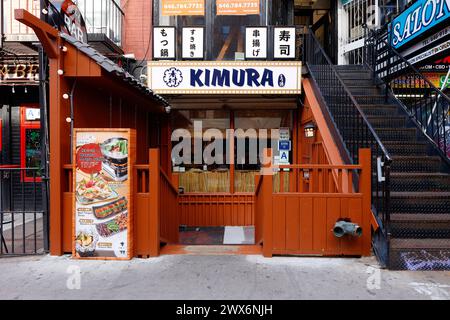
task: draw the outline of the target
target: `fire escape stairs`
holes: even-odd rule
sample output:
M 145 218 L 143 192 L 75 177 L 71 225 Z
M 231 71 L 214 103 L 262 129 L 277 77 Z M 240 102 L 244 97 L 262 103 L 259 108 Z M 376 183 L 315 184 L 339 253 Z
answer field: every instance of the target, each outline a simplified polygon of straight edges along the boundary
M 373 83 L 371 71 L 363 66 L 354 66 L 336 66 L 341 78 L 362 109 L 368 120 L 393 159 L 391 167 L 390 186 L 390 217 L 389 230 L 390 234 L 388 264 L 390 269 L 429 270 L 450 270 L 450 175 L 445 161 L 435 153 L 432 145 L 417 127 L 410 120 L 409 115 L 394 101 L 386 102 L 384 91 Z M 359 138 L 348 120 L 348 127 L 342 127 L 338 129 L 345 144 L 351 139 Z M 334 95 L 332 86 L 322 86 L 320 90 L 327 104 L 340 97 Z M 373 162 L 373 174 L 376 175 L 376 158 Z M 339 115 L 333 117 L 347 117 L 343 114 Z M 313 75 L 315 70 L 311 68 Z

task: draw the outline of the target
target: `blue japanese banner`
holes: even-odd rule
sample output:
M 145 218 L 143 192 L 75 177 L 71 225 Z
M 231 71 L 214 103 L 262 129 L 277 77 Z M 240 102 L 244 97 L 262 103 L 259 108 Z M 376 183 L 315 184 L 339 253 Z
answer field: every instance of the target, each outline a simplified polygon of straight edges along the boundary
M 450 0 L 419 0 L 394 19 L 391 24 L 391 38 L 390 36 L 391 45 L 396 49 L 398 49 L 406 44 L 414 44 L 414 39 L 418 40 L 418 37 L 428 31 L 444 27 L 446 22 L 450 21 Z

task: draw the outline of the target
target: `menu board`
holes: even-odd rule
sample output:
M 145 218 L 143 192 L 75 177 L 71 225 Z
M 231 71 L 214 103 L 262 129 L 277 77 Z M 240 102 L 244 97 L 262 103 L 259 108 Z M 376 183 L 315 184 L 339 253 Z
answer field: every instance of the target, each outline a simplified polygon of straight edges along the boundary
M 132 187 L 132 165 L 135 158 L 135 131 L 130 129 L 75 129 L 74 140 L 73 175 L 74 192 L 73 257 L 77 258 L 90 259 L 122 260 L 131 259 L 133 255 L 132 240 L 132 223 L 133 215 L 131 185 Z
M 198 15 L 203 16 L 205 13 L 205 0 L 161 0 L 161 8 L 162 16 L 194 16 Z
M 217 15 L 260 15 L 260 0 L 216 0 Z

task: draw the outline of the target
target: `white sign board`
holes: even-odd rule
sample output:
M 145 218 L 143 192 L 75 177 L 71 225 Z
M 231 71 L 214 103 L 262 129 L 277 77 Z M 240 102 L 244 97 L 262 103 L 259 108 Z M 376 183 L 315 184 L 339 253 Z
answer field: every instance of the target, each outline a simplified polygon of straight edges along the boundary
M 150 61 L 148 64 L 148 82 L 149 86 L 155 93 L 164 94 L 197 94 L 201 93 L 214 94 L 301 94 L 301 62 L 294 61 L 290 62 L 241 62 L 219 61 L 186 62 L 178 61 L 174 62 L 162 61 L 158 62 Z
M 296 31 L 295 27 L 274 27 L 274 59 L 292 59 L 296 58 Z
M 246 27 L 245 36 L 245 59 L 267 59 L 267 41 L 268 37 L 267 32 L 267 27 Z
M 168 27 L 153 27 L 153 58 L 163 60 L 174 60 L 176 57 L 176 53 L 175 49 L 176 45 L 176 31 L 175 27 L 171 27 L 167 26 Z
M 290 164 L 289 157 L 289 151 L 283 150 L 281 152 L 280 150 L 279 160 L 279 164 Z
M 27 108 L 26 111 L 26 120 L 28 121 L 32 121 L 39 120 L 40 118 L 40 109 L 34 108 Z
M 182 32 L 182 59 L 204 59 L 204 27 L 183 27 Z

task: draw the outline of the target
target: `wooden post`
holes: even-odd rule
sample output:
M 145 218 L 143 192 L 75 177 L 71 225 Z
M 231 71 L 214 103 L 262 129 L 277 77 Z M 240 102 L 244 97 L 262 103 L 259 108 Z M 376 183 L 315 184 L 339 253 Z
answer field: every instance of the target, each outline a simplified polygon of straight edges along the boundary
M 149 204 L 148 202 L 149 210 L 149 234 L 148 236 L 150 248 L 149 252 L 151 257 L 155 257 L 159 256 L 160 250 L 160 153 L 159 149 L 150 149 L 149 152 Z
M 360 180 L 359 191 L 362 195 L 363 218 L 362 222 L 363 236 L 363 245 L 362 256 L 369 256 L 371 252 L 371 213 L 371 194 L 372 190 L 371 185 L 371 178 L 372 174 L 371 167 L 371 149 L 359 149 L 359 161 L 362 168 L 360 176 Z
M 273 192 L 273 188 L 272 155 L 272 149 L 267 147 L 264 151 L 264 161 L 263 165 L 265 170 L 263 170 L 263 174 L 267 175 L 263 179 L 262 185 L 263 199 L 263 257 L 272 257 L 273 247 L 273 209 L 272 204 Z

